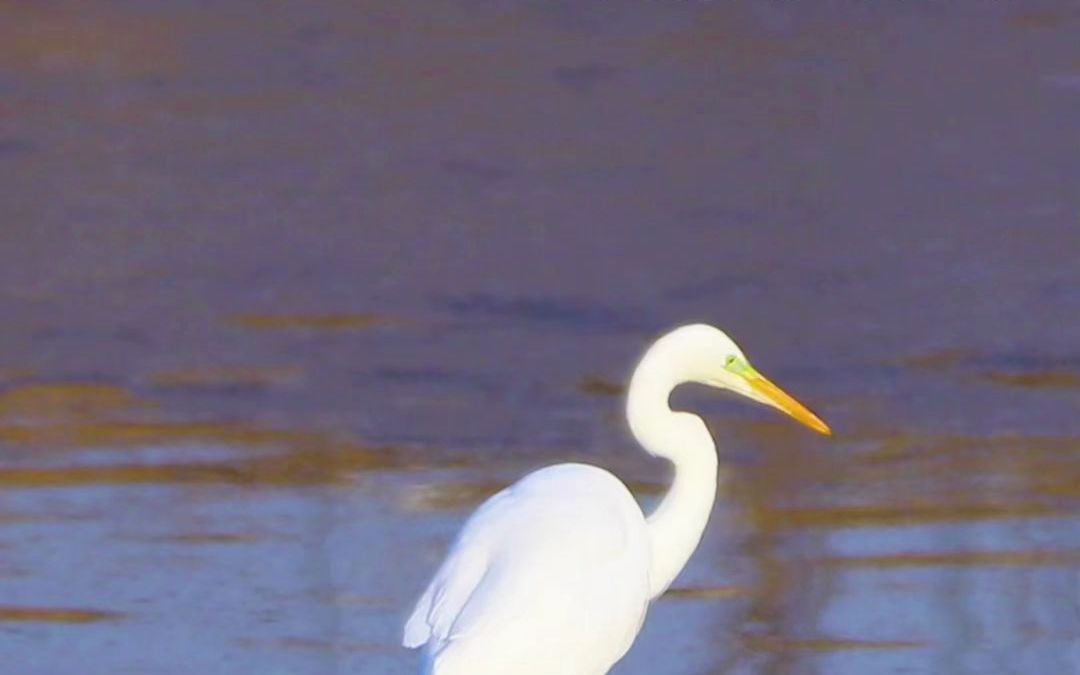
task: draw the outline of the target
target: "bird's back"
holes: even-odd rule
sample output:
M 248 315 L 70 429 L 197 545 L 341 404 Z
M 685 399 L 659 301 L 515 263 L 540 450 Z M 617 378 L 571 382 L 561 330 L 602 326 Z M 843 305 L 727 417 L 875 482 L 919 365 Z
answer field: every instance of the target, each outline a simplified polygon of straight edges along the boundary
M 607 471 L 590 465 L 566 464 L 540 469 L 486 501 L 468 521 L 407 623 L 404 638 L 406 646 L 425 646 L 425 673 L 432 675 L 532 675 L 601 675 L 625 653 L 641 625 L 648 602 L 649 547 L 643 514 L 625 486 Z

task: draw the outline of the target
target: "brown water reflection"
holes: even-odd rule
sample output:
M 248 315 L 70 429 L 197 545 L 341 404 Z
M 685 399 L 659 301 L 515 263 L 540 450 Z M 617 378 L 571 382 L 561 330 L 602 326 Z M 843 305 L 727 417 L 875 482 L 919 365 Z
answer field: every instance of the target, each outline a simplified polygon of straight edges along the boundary
M 302 432 L 279 431 L 221 425 L 183 424 L 96 424 L 41 428 L 0 428 L 0 440 L 14 447 L 23 446 L 78 448 L 141 448 L 152 447 L 179 448 L 179 455 L 185 446 L 208 444 L 226 450 L 220 460 L 151 463 L 118 461 L 104 465 L 78 466 L 77 457 L 56 468 L 0 468 L 0 486 L 28 488 L 85 485 L 148 483 L 182 484 L 187 483 L 222 483 L 248 485 L 299 485 L 346 481 L 357 470 L 401 467 L 394 450 L 389 448 L 373 449 L 343 439 Z M 242 456 L 231 456 L 233 450 L 248 450 Z
M 976 377 L 996 384 L 1031 389 L 1074 389 L 1080 387 L 1080 359 L 1074 356 L 1060 357 L 1041 357 L 1019 354 L 989 355 L 979 355 L 957 350 L 941 351 L 906 360 L 909 365 L 929 370 Z
M 45 5 L 16 3 L 4 7 L 5 20 L 0 28 L 0 39 L 4 44 L 5 64 L 9 67 L 53 73 L 73 72 L 129 77 L 175 70 L 181 61 L 174 23 L 160 18 L 112 9 L 104 5 L 65 1 Z
M 9 622 L 29 622 L 36 623 L 41 622 L 67 624 L 83 624 L 118 620 L 124 617 L 117 613 L 96 610 L 82 609 L 42 608 L 26 607 L 0 607 L 0 623 Z
M 1036 372 L 1034 373 L 1013 374 L 999 373 L 990 373 L 985 376 L 992 382 L 1014 386 L 1029 388 L 1080 388 L 1080 374 L 1071 372 Z
M 303 371 L 298 367 L 243 367 L 230 366 L 226 367 L 203 367 L 159 373 L 152 376 L 151 381 L 157 387 L 171 389 L 208 389 L 212 390 L 257 389 L 264 389 L 296 383 L 304 377 Z
M 579 382 L 578 389 L 584 393 L 597 396 L 622 396 L 625 392 L 625 387 L 594 376 L 586 376 Z
M 130 392 L 118 386 L 73 382 L 27 384 L 11 387 L 0 393 L 0 419 L 21 423 L 66 420 L 89 419 L 114 413 L 125 413 L 146 403 L 141 402 Z
M 948 623 L 938 623 L 943 615 L 988 626 L 1010 624 L 1009 612 L 1019 612 L 1044 630 L 1061 634 L 1033 617 L 1045 611 L 1059 619 L 1071 615 L 1068 600 L 1055 611 L 1049 608 L 1076 590 L 1075 570 L 1080 566 L 1080 540 L 1068 532 L 1077 507 L 1076 442 L 1071 438 L 988 438 L 853 434 L 841 442 L 847 449 L 810 452 L 773 450 L 784 444 L 778 433 L 756 424 L 743 432 L 750 445 L 763 447 L 758 462 L 737 469 L 736 495 L 752 527 L 746 549 L 758 581 L 747 602 L 745 628 L 732 652 L 744 657 L 724 667 L 735 670 L 751 661 L 760 672 L 800 672 L 807 663 L 798 652 L 901 649 L 913 655 L 899 663 L 922 663 L 921 654 L 968 660 L 950 646 Z M 844 621 L 834 608 L 847 605 L 852 616 Z M 1076 624 L 1067 618 L 1065 634 L 1075 635 Z M 980 601 L 962 600 L 974 591 L 984 595 Z M 939 608 L 928 613 L 918 606 L 940 604 Z M 998 672 L 986 664 L 973 672 Z M 1065 651 L 1054 662 L 1068 664 Z
M 1080 550 L 1068 552 L 1038 551 L 1008 552 L 969 552 L 949 554 L 909 554 L 886 556 L 872 556 L 837 558 L 826 558 L 815 562 L 816 564 L 841 567 L 863 567 L 880 568 L 913 567 L 974 566 L 984 567 L 1001 566 L 1018 566 L 1025 567 L 1056 566 L 1071 567 L 1080 564 Z
M 751 589 L 740 587 L 676 587 L 668 590 L 664 597 L 668 599 L 680 599 L 702 601 L 712 601 L 746 597 L 751 594 Z
M 255 330 L 352 330 L 368 328 L 391 323 L 387 318 L 369 314 L 328 314 L 326 315 L 241 315 L 230 318 L 229 323 L 239 327 Z
M 765 637 L 761 638 L 753 638 L 746 640 L 751 650 L 763 652 L 836 651 L 865 650 L 883 650 L 906 649 L 921 647 L 923 643 L 897 641 L 893 642 L 883 641 L 868 641 L 833 639 L 821 639 L 787 640 Z
M 658 603 L 618 674 L 1014 674 L 1079 672 L 1080 417 L 1076 416 L 1080 301 L 1076 125 L 1080 17 L 1073 7 L 1008 3 L 507 3 L 355 3 L 191 4 L 60 1 L 0 7 L 0 612 L 0 654 L 23 675 L 127 672 L 405 675 L 417 665 L 397 644 L 402 617 L 471 507 L 534 466 L 563 460 L 594 461 L 619 473 L 648 507 L 662 490 L 665 468 L 631 447 L 620 400 L 630 365 L 650 338 L 675 323 L 704 320 L 726 327 L 769 375 L 821 411 L 837 436 L 814 440 L 775 416 L 689 389 L 674 401 L 705 414 L 723 451 L 723 494 L 701 549 L 675 587 Z

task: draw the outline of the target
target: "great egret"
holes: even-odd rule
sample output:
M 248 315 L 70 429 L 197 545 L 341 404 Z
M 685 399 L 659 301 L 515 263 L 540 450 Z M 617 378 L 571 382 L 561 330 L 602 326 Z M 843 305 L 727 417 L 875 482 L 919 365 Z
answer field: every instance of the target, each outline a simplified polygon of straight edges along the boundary
M 682 326 L 661 337 L 644 355 L 632 377 L 627 400 L 627 416 L 631 432 L 647 452 L 674 464 L 674 483 L 655 511 L 647 518 L 624 484 L 606 469 L 572 462 L 539 469 L 485 501 L 467 522 L 404 626 L 403 646 L 424 648 L 422 675 L 603 675 L 626 653 L 640 629 L 649 603 L 667 589 L 699 544 L 714 502 L 717 488 L 717 456 L 712 438 L 700 416 L 671 410 L 668 396 L 679 383 L 694 382 L 725 389 L 778 409 L 823 435 L 832 433 L 823 421 L 756 371 L 728 335 L 709 325 Z

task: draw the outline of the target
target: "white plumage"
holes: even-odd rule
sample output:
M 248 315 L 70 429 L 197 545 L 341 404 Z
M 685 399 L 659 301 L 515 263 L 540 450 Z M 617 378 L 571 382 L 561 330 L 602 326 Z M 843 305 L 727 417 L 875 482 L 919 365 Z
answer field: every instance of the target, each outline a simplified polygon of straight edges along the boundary
M 479 675 L 541 672 L 549 674 L 602 674 L 629 648 L 644 618 L 649 598 L 647 569 L 640 563 L 649 556 L 642 511 L 624 485 L 604 469 L 578 463 L 542 468 L 487 500 L 471 517 L 406 625 L 405 646 L 428 645 L 426 673 Z M 612 645 L 603 654 L 594 649 L 597 644 Z
M 671 460 L 675 467 L 674 484 L 656 511 L 647 520 L 625 485 L 603 468 L 582 464 L 562 464 L 535 471 L 487 500 L 469 519 L 405 625 L 403 645 L 424 648 L 422 675 L 603 675 L 626 653 L 641 627 L 650 600 L 666 590 L 699 542 L 716 494 L 716 456 L 711 437 L 700 417 L 670 410 L 667 400 L 671 390 L 681 382 L 694 381 L 730 390 L 778 408 L 823 433 L 829 433 L 824 423 L 757 373 L 726 334 L 708 325 L 680 327 L 656 342 L 636 369 L 628 395 L 627 414 L 632 432 L 649 453 Z

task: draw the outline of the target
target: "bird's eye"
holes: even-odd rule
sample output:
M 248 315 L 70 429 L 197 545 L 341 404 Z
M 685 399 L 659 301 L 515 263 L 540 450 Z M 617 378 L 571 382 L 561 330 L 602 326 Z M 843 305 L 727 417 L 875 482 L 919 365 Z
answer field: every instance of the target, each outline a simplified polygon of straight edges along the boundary
M 725 366 L 731 367 L 734 364 L 736 360 L 736 356 L 732 355 L 728 355 L 725 360 Z

